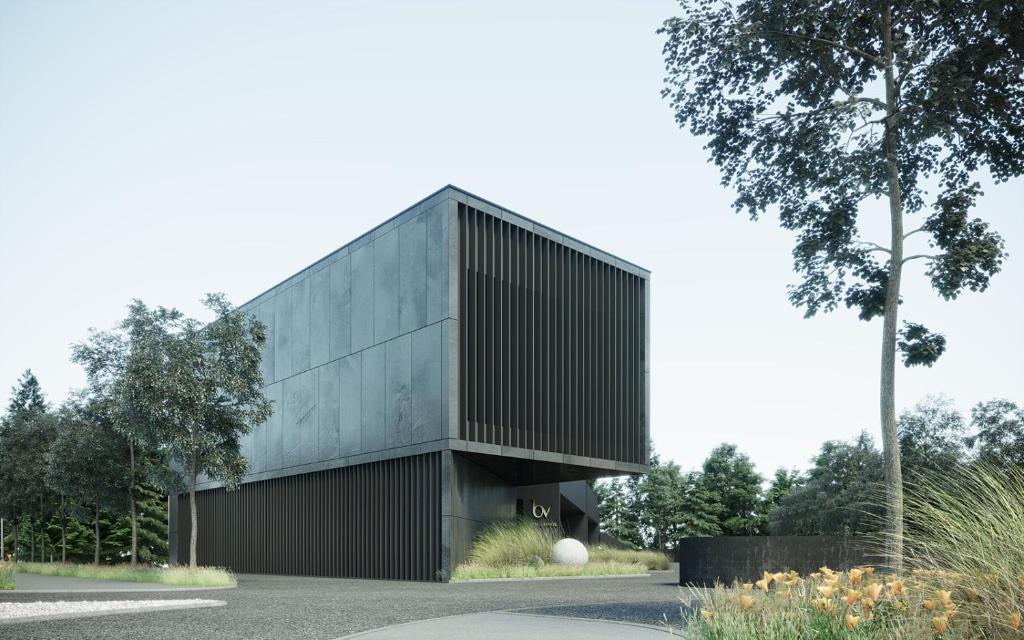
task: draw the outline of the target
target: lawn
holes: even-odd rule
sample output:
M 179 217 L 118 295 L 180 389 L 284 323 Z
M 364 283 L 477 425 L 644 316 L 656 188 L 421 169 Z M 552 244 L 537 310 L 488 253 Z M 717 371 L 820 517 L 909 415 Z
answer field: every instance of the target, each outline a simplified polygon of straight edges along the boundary
M 15 571 L 32 574 L 107 580 L 157 583 L 175 586 L 223 587 L 236 585 L 236 579 L 229 570 L 215 567 L 200 567 L 193 569 L 186 567 L 178 567 L 164 568 L 145 566 L 132 567 L 126 564 L 112 565 L 89 565 L 54 563 L 19 562 L 14 565 Z M 3 572 L 0 568 L 0 586 L 3 582 Z

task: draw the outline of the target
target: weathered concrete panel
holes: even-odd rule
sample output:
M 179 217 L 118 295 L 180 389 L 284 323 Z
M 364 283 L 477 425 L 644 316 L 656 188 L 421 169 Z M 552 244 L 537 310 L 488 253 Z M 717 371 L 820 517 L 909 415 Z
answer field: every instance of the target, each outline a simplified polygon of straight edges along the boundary
M 393 447 L 411 444 L 412 440 L 411 346 L 411 334 L 404 334 L 386 343 L 386 390 L 387 394 L 386 415 L 386 447 Z
M 326 460 L 339 457 L 340 453 L 339 445 L 340 439 L 339 431 L 341 410 L 340 405 L 341 400 L 340 381 L 340 361 L 336 360 L 323 366 L 318 369 L 318 440 L 318 460 Z
M 442 378 L 444 374 L 442 366 L 442 326 L 440 322 L 411 333 L 412 391 L 411 415 L 412 421 L 411 442 L 421 442 L 440 438 L 442 431 Z
M 447 317 L 448 313 L 448 229 L 448 213 L 447 200 L 429 210 L 425 215 L 426 239 L 426 322 L 435 322 Z
M 270 384 L 274 382 L 276 357 L 274 337 L 274 324 L 275 306 L 272 299 L 258 304 L 256 316 L 257 320 L 264 325 L 266 335 L 266 339 L 261 354 L 261 369 L 266 384 Z
M 373 281 L 374 329 L 374 339 L 377 344 L 395 337 L 399 332 L 399 238 L 397 233 L 390 231 L 374 241 L 374 277 Z
M 362 351 L 361 366 L 362 377 L 361 388 L 361 439 L 363 451 L 372 451 L 385 448 L 386 444 L 385 429 L 386 411 L 385 390 L 386 350 L 385 345 L 381 344 Z
M 427 273 L 427 245 L 425 215 L 420 214 L 398 228 L 400 273 L 399 284 L 399 333 L 407 333 L 426 325 Z
M 309 281 L 310 309 L 310 366 L 315 367 L 330 360 L 330 269 L 324 268 L 310 276 Z
M 362 391 L 361 353 L 355 353 L 339 360 L 340 379 L 339 386 L 340 396 L 339 455 L 344 456 L 352 455 L 362 451 L 361 431 L 362 427 L 361 411 L 362 403 L 361 395 Z
M 374 244 L 370 243 L 354 251 L 351 256 L 351 347 L 354 352 L 367 348 L 374 343 Z
M 316 461 L 316 446 L 317 442 L 316 431 L 317 424 L 316 387 L 316 370 L 311 370 L 292 377 L 284 381 L 283 393 L 285 410 L 283 416 L 283 464 L 287 467 Z
M 310 366 L 310 302 L 309 279 L 305 278 L 296 283 L 291 289 L 292 319 L 292 375 L 308 370 Z
M 249 473 L 258 473 L 266 471 L 267 455 L 267 442 L 268 422 L 264 422 L 254 428 L 250 435 L 251 439 L 251 450 L 248 457 L 250 464 Z
M 282 430 L 284 408 L 283 397 L 283 381 L 268 386 L 264 392 L 273 405 L 273 412 L 267 422 L 267 453 L 266 470 L 279 469 L 283 467 L 283 428 Z
M 275 380 L 283 380 L 291 375 L 292 350 L 291 327 L 292 323 L 291 304 L 291 296 L 289 290 L 282 291 L 274 298 L 275 320 Z
M 351 256 L 345 255 L 329 267 L 330 301 L 330 358 L 333 359 L 348 355 L 352 350 L 352 329 L 351 280 Z

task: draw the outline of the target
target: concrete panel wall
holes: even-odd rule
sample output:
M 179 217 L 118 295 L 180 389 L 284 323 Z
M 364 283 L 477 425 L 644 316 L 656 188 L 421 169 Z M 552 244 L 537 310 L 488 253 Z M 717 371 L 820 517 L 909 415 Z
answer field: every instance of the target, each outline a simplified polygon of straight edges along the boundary
M 263 364 L 267 395 L 274 404 L 274 414 L 244 439 L 243 449 L 250 462 L 251 480 L 303 472 L 302 466 L 435 441 L 448 436 L 446 406 L 442 393 L 458 385 L 443 378 L 452 373 L 442 338 L 449 308 L 449 199 L 439 198 L 416 210 L 408 212 L 295 276 L 245 306 L 268 328 Z

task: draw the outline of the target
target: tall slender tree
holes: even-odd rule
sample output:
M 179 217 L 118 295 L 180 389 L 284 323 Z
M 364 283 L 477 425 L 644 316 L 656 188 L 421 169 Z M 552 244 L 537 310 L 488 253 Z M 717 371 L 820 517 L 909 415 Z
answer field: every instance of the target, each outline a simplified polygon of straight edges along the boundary
M 222 294 L 209 294 L 203 302 L 214 315 L 214 320 L 205 326 L 196 319 L 176 317 L 158 340 L 159 367 L 143 367 L 138 372 L 138 384 L 147 389 L 145 414 L 157 427 L 160 440 L 183 470 L 189 492 L 190 516 L 189 566 L 197 567 L 198 516 L 195 491 L 201 474 L 222 482 L 230 489 L 236 487 L 246 471 L 247 461 L 240 451 L 240 438 L 255 425 L 265 421 L 271 414 L 272 404 L 263 394 L 264 379 L 261 370 L 261 348 L 265 341 L 265 327 L 249 314 L 234 308 Z
M 845 304 L 866 321 L 881 315 L 880 415 L 887 494 L 887 528 L 891 561 L 898 570 L 902 563 L 903 489 L 895 408 L 895 363 L 898 349 L 905 365 L 931 365 L 945 349 L 945 337 L 913 321 L 897 326 L 904 267 L 913 260 L 925 261 L 930 282 L 942 298 L 953 299 L 966 290 L 983 291 L 1006 257 L 1001 237 L 971 212 L 982 192 L 976 176 L 985 169 L 998 182 L 1022 175 L 1024 161 L 1024 4 L 997 0 L 970 2 L 925 2 L 913 0 L 681 0 L 682 12 L 662 26 L 667 74 L 665 90 L 679 125 L 708 140 L 706 148 L 726 183 L 737 191 L 736 208 L 755 218 L 775 209 L 783 227 L 797 233 L 793 264 L 803 280 L 790 290 L 790 300 L 810 316 Z M 866 237 L 862 230 L 863 202 L 876 199 L 887 202 L 888 239 Z M 927 240 L 925 250 L 912 250 L 908 242 Z
M 64 499 L 66 505 L 73 514 L 93 523 L 94 537 L 94 565 L 100 563 L 102 545 L 101 530 L 102 511 L 124 512 L 127 499 L 127 475 L 123 463 L 127 442 L 106 420 L 106 409 L 80 396 L 71 399 L 62 407 L 59 416 L 59 433 L 47 455 L 47 482 Z
M 139 485 L 157 483 L 168 476 L 162 472 L 165 465 L 164 454 L 159 445 L 159 435 L 156 422 L 147 410 L 160 402 L 154 382 L 163 364 L 163 347 L 174 324 L 182 319 L 182 314 L 176 310 L 159 307 L 151 309 L 138 299 L 129 304 L 128 315 L 113 331 L 91 331 L 88 340 L 73 346 L 73 360 L 83 366 L 87 374 L 94 406 L 106 414 L 106 419 L 115 431 L 127 441 L 127 495 L 130 526 L 130 564 L 138 563 L 139 537 Z

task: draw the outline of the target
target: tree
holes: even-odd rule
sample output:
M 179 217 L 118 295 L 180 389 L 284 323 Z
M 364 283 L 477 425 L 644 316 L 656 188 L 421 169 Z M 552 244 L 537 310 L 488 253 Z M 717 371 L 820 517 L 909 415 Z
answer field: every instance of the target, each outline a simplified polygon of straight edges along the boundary
M 601 482 L 594 485 L 594 489 L 599 501 L 598 507 L 601 530 L 606 534 L 624 543 L 636 546 L 643 546 L 643 540 L 639 533 L 640 526 L 639 511 L 634 508 L 635 497 L 628 489 L 628 483 L 616 477 L 607 482 Z
M 757 535 L 765 532 L 758 530 L 757 510 L 761 499 L 761 485 L 764 479 L 756 471 L 749 457 L 739 452 L 736 446 L 731 444 L 722 444 L 711 452 L 703 465 L 699 483 L 700 488 L 719 512 L 720 526 L 722 535 Z
M 971 423 L 976 432 L 966 440 L 969 447 L 976 450 L 979 459 L 996 467 L 1004 469 L 1013 466 L 1024 468 L 1024 409 L 1007 399 L 997 399 L 977 404 L 971 411 Z
M 755 219 L 774 207 L 784 228 L 797 233 L 793 264 L 803 280 L 789 291 L 790 301 L 811 316 L 842 304 L 857 309 L 863 321 L 882 315 L 880 412 L 886 486 L 888 553 L 896 570 L 902 563 L 903 490 L 895 410 L 895 360 L 898 347 L 905 365 L 932 365 L 945 349 L 945 337 L 911 321 L 897 331 L 903 267 L 913 260 L 925 260 L 930 283 L 944 299 L 954 299 L 965 290 L 984 291 L 1005 257 L 1003 240 L 983 220 L 969 216 L 982 190 L 975 176 L 985 168 L 997 182 L 1019 176 L 1024 170 L 1024 5 L 1008 1 L 955 2 L 794 0 L 698 0 L 682 2 L 682 15 L 667 20 L 662 27 L 667 78 L 663 94 L 670 99 L 678 125 L 708 139 L 707 148 L 724 181 L 738 192 L 734 207 Z M 877 244 L 863 234 L 862 203 L 879 198 L 888 204 L 888 240 Z M 914 235 L 929 246 L 922 252 L 905 247 Z M 913 216 L 912 230 L 905 232 L 904 217 Z
M 882 519 L 878 499 L 883 489 L 882 457 L 868 433 L 862 433 L 851 443 L 836 441 L 825 442 L 806 477 L 787 493 L 769 514 L 770 530 L 773 535 L 855 535 L 877 532 Z
M 723 506 L 715 500 L 714 494 L 710 492 L 701 480 L 701 474 L 694 472 L 683 474 L 682 503 L 679 510 L 678 534 L 676 540 L 687 537 L 706 537 L 719 535 L 721 531 L 720 519 Z
M 80 396 L 69 400 L 61 410 L 59 420 L 59 434 L 48 452 L 47 482 L 57 492 L 74 515 L 93 522 L 94 532 L 94 565 L 100 563 L 102 541 L 101 532 L 101 517 L 104 510 L 122 513 L 127 500 L 127 480 L 123 465 L 127 443 L 104 419 L 104 410 Z
M 144 395 L 144 414 L 157 428 L 160 440 L 183 469 L 189 490 L 191 523 L 189 565 L 197 567 L 198 518 L 195 497 L 199 474 L 221 481 L 230 489 L 237 486 L 246 471 L 247 461 L 240 451 L 240 438 L 255 425 L 265 421 L 271 414 L 272 404 L 263 394 L 264 381 L 260 365 L 260 350 L 265 341 L 265 327 L 248 314 L 233 308 L 222 294 L 210 294 L 204 300 L 205 306 L 214 313 L 215 319 L 205 326 L 195 319 L 176 316 L 166 324 L 168 329 L 158 340 L 159 367 L 141 368 L 138 374 L 140 385 L 153 391 Z
M 796 469 L 790 470 L 780 468 L 775 471 L 768 489 L 763 496 L 758 511 L 758 530 L 767 534 L 770 529 L 769 515 L 791 491 L 802 485 L 803 480 L 800 473 Z
M 152 484 L 165 475 L 160 472 L 166 466 L 155 423 L 148 413 L 148 408 L 160 404 L 161 398 L 155 395 L 157 389 L 153 384 L 163 364 L 161 347 L 166 344 L 171 327 L 183 317 L 177 310 L 160 307 L 151 309 L 138 299 L 129 304 L 129 315 L 112 331 L 91 331 L 87 341 L 73 346 L 73 360 L 85 368 L 96 407 L 105 411 L 109 425 L 127 441 L 128 492 L 130 535 L 130 562 L 134 567 L 138 560 L 138 487 L 145 483 Z
M 950 399 L 943 396 L 929 396 L 901 415 L 898 422 L 898 432 L 905 479 L 912 479 L 923 474 L 940 472 L 964 461 L 966 457 L 964 442 L 965 426 L 963 416 L 958 412 Z
M 7 415 L 12 418 L 17 415 L 27 412 L 36 413 L 41 413 L 48 410 L 48 405 L 38 380 L 30 369 L 26 369 L 11 391 L 11 399 L 8 406 Z
M 653 453 L 650 458 L 650 470 L 639 483 L 641 518 L 645 526 L 650 532 L 651 546 L 660 550 L 664 550 L 678 539 L 679 528 L 683 518 L 683 501 L 685 486 L 680 467 L 674 462 L 662 463 L 659 456 Z

